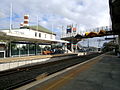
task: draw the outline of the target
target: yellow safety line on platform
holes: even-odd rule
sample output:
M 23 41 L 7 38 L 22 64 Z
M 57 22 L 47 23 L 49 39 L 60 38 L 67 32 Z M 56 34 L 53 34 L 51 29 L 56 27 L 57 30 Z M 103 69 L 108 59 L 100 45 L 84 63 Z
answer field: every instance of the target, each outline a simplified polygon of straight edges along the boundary
M 42 85 L 41 87 L 34 89 L 37 90 L 58 90 L 58 89 L 69 81 L 73 79 L 75 76 L 79 75 L 79 73 L 84 71 L 88 69 L 93 65 L 99 61 L 99 59 L 100 61 L 102 57 L 99 57 L 99 58 L 92 60 L 91 61 L 86 63 L 81 66 L 77 66 L 79 67 L 73 69 L 69 72 L 61 77 L 60 77 L 53 81 L 49 82 L 44 85 Z

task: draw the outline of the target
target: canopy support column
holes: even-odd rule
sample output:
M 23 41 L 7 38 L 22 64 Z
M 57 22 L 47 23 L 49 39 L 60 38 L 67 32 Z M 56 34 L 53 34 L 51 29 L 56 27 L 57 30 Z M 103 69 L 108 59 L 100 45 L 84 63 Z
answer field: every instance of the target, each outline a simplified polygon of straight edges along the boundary
M 27 51 L 29 57 L 29 44 L 27 44 Z
M 19 58 L 21 56 L 20 47 L 20 43 L 19 46 Z
M 39 44 L 35 43 L 35 55 L 37 55 L 37 45 Z
M 9 46 L 8 52 L 8 56 L 11 57 L 11 50 L 12 52 L 11 48 L 12 50 L 11 45 L 11 41 L 10 41 L 8 46 Z
M 118 54 L 119 58 L 120 56 L 120 35 L 118 35 L 118 42 L 119 49 L 118 52 L 119 50 Z

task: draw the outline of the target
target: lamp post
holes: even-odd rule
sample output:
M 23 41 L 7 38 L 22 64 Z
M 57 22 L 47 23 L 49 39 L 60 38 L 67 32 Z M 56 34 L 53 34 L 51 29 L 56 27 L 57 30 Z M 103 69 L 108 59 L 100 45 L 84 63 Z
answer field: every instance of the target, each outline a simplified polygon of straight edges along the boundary
M 88 40 L 88 44 L 87 42 L 88 45 L 87 45 L 89 49 L 89 38 Z
M 53 34 L 54 26 L 52 22 L 52 32 L 51 39 L 53 39 Z
M 63 33 L 64 35 L 63 29 L 64 31 L 64 26 L 63 25 L 61 26 L 57 26 L 57 28 L 61 30 L 60 34 L 61 33 L 60 37 L 63 38 Z
M 37 29 L 38 31 L 39 21 L 39 16 L 37 14 Z

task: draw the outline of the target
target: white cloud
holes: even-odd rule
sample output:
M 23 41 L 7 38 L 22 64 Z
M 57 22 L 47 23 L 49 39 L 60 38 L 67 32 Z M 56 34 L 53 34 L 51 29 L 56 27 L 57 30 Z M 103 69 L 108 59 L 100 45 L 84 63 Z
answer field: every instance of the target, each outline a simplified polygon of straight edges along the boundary
M 91 28 L 95 27 L 100 26 L 108 25 L 109 23 L 109 13 L 108 4 L 108 0 L 2 0 L 0 4 L 0 24 L 0 28 L 3 28 L 3 26 L 7 28 L 8 28 L 9 19 L 9 15 L 10 3 L 13 3 L 13 23 L 15 27 L 19 27 L 19 22 L 20 24 L 23 20 L 23 15 L 25 14 L 29 14 L 30 16 L 30 25 L 35 25 L 37 20 L 37 15 L 39 15 L 39 23 L 44 26 L 50 29 L 51 29 L 51 24 L 52 22 L 55 26 L 56 29 L 58 25 L 63 25 L 72 24 L 78 24 L 80 28 L 80 29 Z
M 6 15 L 5 14 L 0 11 L 0 18 L 2 18 Z

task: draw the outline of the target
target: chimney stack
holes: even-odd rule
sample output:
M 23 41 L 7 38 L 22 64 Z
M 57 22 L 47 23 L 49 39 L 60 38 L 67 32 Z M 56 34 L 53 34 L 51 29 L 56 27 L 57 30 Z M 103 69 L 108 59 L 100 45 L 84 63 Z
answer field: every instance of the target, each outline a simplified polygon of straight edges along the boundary
M 24 22 L 23 26 L 29 26 L 29 23 L 28 25 L 29 21 L 29 15 L 24 15 Z
M 29 26 L 29 15 L 24 15 L 24 22 L 22 23 L 20 23 L 20 28 L 27 26 Z

